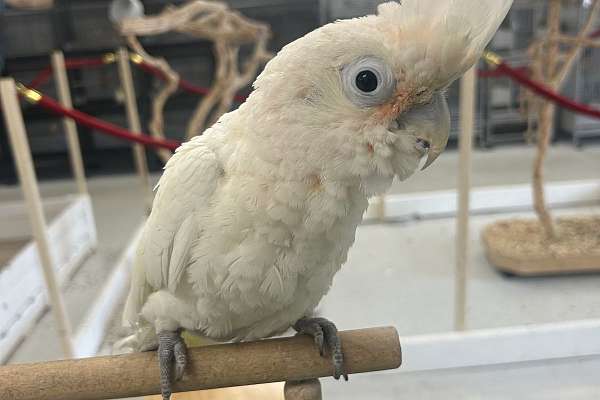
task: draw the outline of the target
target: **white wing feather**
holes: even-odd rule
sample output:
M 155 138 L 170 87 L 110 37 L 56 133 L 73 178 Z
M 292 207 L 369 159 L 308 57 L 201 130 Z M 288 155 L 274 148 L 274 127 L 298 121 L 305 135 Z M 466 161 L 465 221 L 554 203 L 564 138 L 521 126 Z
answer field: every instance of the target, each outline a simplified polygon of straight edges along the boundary
M 141 308 L 150 292 L 167 288 L 171 293 L 176 291 L 190 258 L 190 251 L 194 242 L 201 234 L 195 218 L 196 213 L 207 208 L 222 175 L 222 169 L 216 155 L 206 144 L 202 137 L 197 137 L 182 146 L 168 162 L 159 183 L 151 214 L 144 228 L 134 267 L 131 289 L 123 317 L 124 322 L 129 325 L 136 323 Z

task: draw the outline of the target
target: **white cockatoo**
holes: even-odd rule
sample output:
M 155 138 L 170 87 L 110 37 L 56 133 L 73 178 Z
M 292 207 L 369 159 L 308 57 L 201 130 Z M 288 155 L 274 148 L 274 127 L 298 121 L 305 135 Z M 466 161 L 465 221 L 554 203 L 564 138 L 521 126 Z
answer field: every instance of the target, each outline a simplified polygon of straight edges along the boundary
M 326 351 L 332 358 L 335 379 L 344 375 L 342 350 L 335 325 L 322 318 L 311 318 L 312 312 L 329 289 L 335 274 L 343 266 L 370 197 L 387 191 L 396 176 L 401 181 L 412 175 L 426 155 L 425 167 L 433 162 L 446 145 L 451 122 L 443 90 L 476 62 L 511 7 L 512 0 L 406 0 L 379 5 L 378 14 L 328 24 L 287 45 L 267 65 L 254 84 L 254 91 L 240 108 L 223 116 L 200 136 L 182 145 L 168 162 L 159 183 L 152 210 L 141 237 L 123 321 L 135 331 L 119 345 L 139 351 L 158 347 L 163 398 L 170 397 L 172 380 L 180 378 L 185 370 L 185 346 L 179 334 L 183 329 L 219 341 L 260 339 L 292 328 L 313 336 L 321 352 Z

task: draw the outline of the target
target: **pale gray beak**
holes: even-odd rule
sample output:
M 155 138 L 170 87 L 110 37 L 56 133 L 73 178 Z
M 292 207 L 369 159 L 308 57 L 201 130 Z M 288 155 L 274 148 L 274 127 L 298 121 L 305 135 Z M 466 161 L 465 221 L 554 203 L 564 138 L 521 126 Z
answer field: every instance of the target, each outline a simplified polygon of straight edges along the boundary
M 420 145 L 427 150 L 427 159 L 422 169 L 423 170 L 430 166 L 446 148 L 449 137 L 450 127 L 450 115 L 445 97 L 442 93 L 436 93 L 433 97 L 430 103 L 415 107 L 399 118 L 398 122 L 404 125 L 412 131 L 414 131 Z

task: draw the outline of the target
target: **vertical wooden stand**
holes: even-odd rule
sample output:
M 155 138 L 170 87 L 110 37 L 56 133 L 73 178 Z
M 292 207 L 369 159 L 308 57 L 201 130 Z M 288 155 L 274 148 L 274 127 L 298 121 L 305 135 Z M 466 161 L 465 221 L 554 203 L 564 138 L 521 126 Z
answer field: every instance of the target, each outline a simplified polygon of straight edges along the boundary
M 65 117 L 63 120 L 63 124 L 66 134 L 69 154 L 72 170 L 75 178 L 78 191 L 81 194 L 88 194 L 84 167 L 76 124 L 73 120 Z M 58 91 L 58 98 L 62 106 L 69 109 L 73 108 L 66 70 L 64 56 L 61 51 L 53 51 L 51 58 L 53 72 Z
M 47 234 L 47 227 L 34 168 L 23 119 L 17 96 L 14 80 L 10 78 L 0 79 L 0 99 L 3 111 L 6 127 L 13 151 L 17 170 L 32 226 L 33 237 L 36 243 L 39 256 L 43 269 L 43 273 L 50 305 L 57 323 L 58 331 L 65 356 L 71 358 L 74 354 L 72 339 L 71 326 L 69 322 L 61 293 L 55 274 L 54 263 L 50 250 Z
M 284 390 L 284 400 L 322 400 L 322 394 L 320 381 L 317 379 L 309 379 L 311 380 L 295 381 L 289 381 L 285 383 Z
M 476 95 L 476 72 L 474 66 L 461 78 L 460 95 L 460 125 L 459 148 L 460 155 L 459 162 L 458 197 L 458 208 L 456 232 L 456 260 L 455 283 L 455 330 L 464 330 L 466 326 L 467 269 L 468 265 L 469 215 L 471 172 L 471 163 L 472 141 L 474 135 Z
M 141 126 L 131 70 L 128 51 L 124 48 L 119 48 L 117 54 L 117 60 L 121 84 L 124 91 L 127 116 L 129 129 L 137 134 L 141 134 Z M 146 201 L 147 210 L 150 210 L 152 202 L 152 191 L 150 186 L 148 169 L 146 155 L 144 147 L 139 144 L 133 145 L 135 163 L 137 172 L 140 177 L 142 184 Z
M 385 198 L 385 194 L 382 194 L 382 195 L 375 197 L 373 203 L 372 203 L 376 208 L 375 207 L 376 213 L 376 218 L 379 220 L 377 221 L 382 223 L 385 222 L 386 217 Z

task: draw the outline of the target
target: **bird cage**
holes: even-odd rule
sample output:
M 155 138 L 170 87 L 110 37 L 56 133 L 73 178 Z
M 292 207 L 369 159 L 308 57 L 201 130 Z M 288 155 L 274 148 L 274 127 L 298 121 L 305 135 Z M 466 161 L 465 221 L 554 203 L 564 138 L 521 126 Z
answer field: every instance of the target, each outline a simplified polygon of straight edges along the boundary
M 386 1 L 384 0 L 321 0 L 322 4 L 322 10 L 326 13 L 325 20 L 331 21 L 341 19 L 351 18 L 375 13 L 378 5 Z
M 600 71 L 597 66 L 600 65 L 600 49 L 596 48 L 586 48 L 582 52 L 577 65 L 574 69 L 565 94 L 580 103 L 587 104 L 593 107 L 600 107 Z M 562 109 L 560 113 L 560 127 L 563 132 L 571 136 L 574 144 L 579 147 L 586 140 L 600 137 L 600 120 Z M 579 14 L 579 22 L 581 25 L 586 16 L 585 7 Z
M 521 111 L 522 88 L 508 77 L 500 76 L 481 79 L 480 84 L 480 102 L 482 126 L 479 132 L 479 141 L 481 146 L 488 147 L 498 144 L 523 141 L 525 132 L 529 123 L 535 125 L 535 121 L 529 121 Z M 524 1 L 516 2 L 490 45 L 491 50 L 501 55 L 512 67 L 522 68 L 528 65 L 527 48 L 534 38 L 543 18 L 544 10 L 544 3 L 539 1 Z
M 480 145 L 484 147 L 490 147 L 497 144 L 513 142 L 520 142 L 524 140 L 524 133 L 527 129 L 528 123 L 535 123 L 535 121 L 528 121 L 527 117 L 521 110 L 521 104 L 523 89 L 518 83 L 505 76 L 485 78 L 480 80 L 480 100 L 482 112 L 483 127 L 480 132 Z M 505 60 L 514 67 L 518 68 L 527 67 L 528 59 L 524 53 L 513 52 L 510 56 L 505 56 Z
M 5 53 L 3 54 L 6 58 L 13 57 L 21 57 L 46 54 L 57 46 L 52 12 L 45 10 L 20 10 L 10 8 L 3 10 L 0 14 L 0 39 L 3 43 Z

